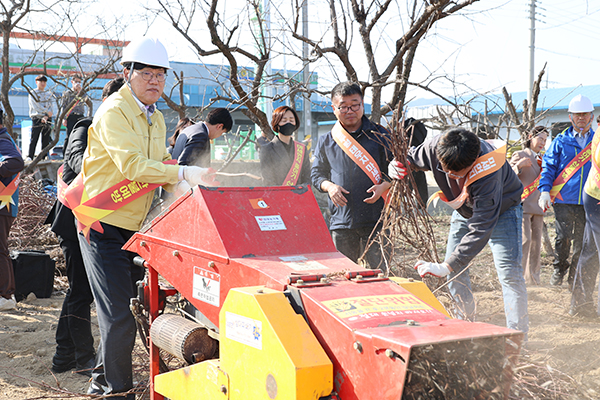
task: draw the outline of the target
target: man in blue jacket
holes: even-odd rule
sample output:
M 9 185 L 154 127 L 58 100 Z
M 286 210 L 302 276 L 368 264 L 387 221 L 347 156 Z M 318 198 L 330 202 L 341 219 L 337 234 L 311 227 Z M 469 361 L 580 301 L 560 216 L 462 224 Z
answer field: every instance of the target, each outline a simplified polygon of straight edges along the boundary
M 382 171 L 387 171 L 389 161 L 393 158 L 389 149 L 389 134 L 384 128 L 371 122 L 364 115 L 363 93 L 359 85 L 352 82 L 344 82 L 335 86 L 332 91 L 332 108 L 338 122 L 332 131 L 319 138 L 314 153 L 315 157 L 311 171 L 312 186 L 329 195 L 328 203 L 331 214 L 330 229 L 333 241 L 338 251 L 356 262 L 364 250 L 371 233 L 376 226 L 385 203 L 382 197 L 390 187 L 390 182 L 383 179 Z M 386 269 L 381 256 L 379 246 L 371 246 L 365 258 L 370 268 Z M 355 141 L 347 149 L 351 156 L 336 141 L 333 134 L 335 129 L 343 130 L 348 142 Z M 377 165 L 378 171 L 369 167 L 369 176 L 361 166 L 370 165 L 364 150 Z
M 3 125 L 3 110 L 0 108 L 0 181 L 2 184 L 0 194 L 6 195 L 10 194 L 10 203 L 3 199 L 0 205 L 0 311 L 14 309 L 16 305 L 16 301 L 14 296 L 15 288 L 14 272 L 8 249 L 8 237 L 10 229 L 17 216 L 18 210 L 18 194 L 19 196 L 17 175 L 24 167 L 24 162 L 20 153 L 15 143 Z
M 540 192 L 539 206 L 545 211 L 553 204 L 556 219 L 555 226 L 556 231 L 554 269 L 550 281 L 551 285 L 560 286 L 568 271 L 568 283 L 571 288 L 582 246 L 585 224 L 585 213 L 582 201 L 583 191 L 583 186 L 586 180 L 591 166 L 590 162 L 579 162 L 585 159 L 583 150 L 590 144 L 593 138 L 594 132 L 591 128 L 594 108 L 589 98 L 578 94 L 570 102 L 568 110 L 572 126 L 565 130 L 554 139 L 543 157 L 542 169 L 540 181 L 538 188 Z M 570 264 L 568 260 L 571 245 L 573 239 L 573 254 Z M 560 190 L 554 200 L 552 190 L 553 186 Z M 576 172 L 569 174 L 569 170 Z M 571 163 L 571 168 L 566 168 Z M 559 184 L 564 184 L 561 189 Z

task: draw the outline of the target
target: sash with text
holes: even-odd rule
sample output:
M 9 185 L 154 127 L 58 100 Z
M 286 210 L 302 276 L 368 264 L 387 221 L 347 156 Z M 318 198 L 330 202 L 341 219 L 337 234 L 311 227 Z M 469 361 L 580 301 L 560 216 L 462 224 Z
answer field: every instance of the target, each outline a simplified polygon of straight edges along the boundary
M 342 127 L 338 120 L 331 131 L 332 136 L 335 141 L 345 153 L 370 179 L 374 185 L 380 184 L 382 181 L 382 176 L 379 167 L 371 155 Z M 387 202 L 388 191 L 382 194 L 383 199 Z
M 283 186 L 294 186 L 298 181 L 301 170 L 302 164 L 304 159 L 306 146 L 304 144 L 294 141 L 294 160 L 286 177 L 283 182 Z
M 57 196 L 59 201 L 67 207 L 71 209 L 77 220 L 78 224 L 78 232 L 82 232 L 89 242 L 89 229 L 93 229 L 103 234 L 103 229 L 99 221 L 118 209 L 163 185 L 162 184 L 131 181 L 126 179 L 116 184 L 93 197 L 89 198 L 83 183 L 83 177 L 81 173 L 68 185 L 62 180 L 63 166 L 58 169 L 57 190 Z M 172 165 L 176 164 L 176 160 L 168 160 L 163 163 Z
M 499 170 L 504 164 L 506 160 L 506 152 L 507 148 L 506 143 L 500 140 L 488 140 L 487 142 L 496 148 L 494 151 L 483 155 L 477 158 L 473 166 L 469 172 L 463 186 L 461 193 L 454 200 L 448 200 L 442 191 L 439 191 L 433 194 L 427 201 L 427 207 L 433 200 L 440 199 L 454 209 L 458 209 L 464 204 L 468 197 L 468 193 L 467 189 L 469 185 L 478 180 Z
M 592 141 L 580 152 L 574 158 L 561 172 L 558 176 L 553 183 L 553 187 L 550 191 L 550 196 L 552 203 L 557 197 L 562 200 L 562 198 L 560 195 L 560 191 L 567 182 L 577 171 L 583 167 L 583 165 L 591 159 L 592 149 Z

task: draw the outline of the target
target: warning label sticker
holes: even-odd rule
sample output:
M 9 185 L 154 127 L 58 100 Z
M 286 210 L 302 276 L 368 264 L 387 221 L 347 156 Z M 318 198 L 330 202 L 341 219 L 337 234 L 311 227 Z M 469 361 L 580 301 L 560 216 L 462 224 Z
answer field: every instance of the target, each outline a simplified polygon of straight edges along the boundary
M 271 216 L 254 216 L 257 222 L 261 231 L 269 231 L 286 230 L 286 227 L 280 215 L 275 215 Z
M 225 334 L 228 339 L 262 350 L 262 321 L 256 320 L 243 316 L 229 312 L 226 312 L 226 321 Z
M 432 308 L 413 295 L 409 294 L 395 294 L 393 295 L 356 297 L 324 301 L 321 303 L 325 306 L 339 317 L 343 319 L 366 314 L 399 311 L 413 313 L 418 310 L 428 310 L 424 312 L 431 312 Z
M 193 297 L 199 300 L 217 307 L 220 305 L 220 275 L 216 273 L 202 269 L 198 267 L 194 267 L 193 284 Z

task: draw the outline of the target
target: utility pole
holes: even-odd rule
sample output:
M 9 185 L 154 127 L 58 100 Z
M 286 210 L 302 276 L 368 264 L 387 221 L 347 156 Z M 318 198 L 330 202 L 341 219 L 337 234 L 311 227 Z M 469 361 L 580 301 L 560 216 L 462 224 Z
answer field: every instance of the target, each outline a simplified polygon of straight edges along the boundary
M 311 114 L 310 93 L 308 92 L 303 96 L 303 117 L 304 135 L 303 139 L 312 134 L 312 130 L 311 122 L 312 122 Z M 308 91 L 310 84 L 310 76 L 308 58 L 309 57 L 308 50 L 308 43 L 303 42 L 302 52 L 304 65 L 303 72 L 303 81 L 307 90 Z M 304 37 L 308 37 L 308 0 L 304 0 L 302 6 L 302 33 Z M 311 137 L 314 143 L 316 143 L 315 138 Z
M 535 49 L 535 18 L 536 14 L 535 5 L 536 0 L 530 0 L 530 47 L 529 76 L 528 100 L 531 105 L 534 80 L 534 71 Z

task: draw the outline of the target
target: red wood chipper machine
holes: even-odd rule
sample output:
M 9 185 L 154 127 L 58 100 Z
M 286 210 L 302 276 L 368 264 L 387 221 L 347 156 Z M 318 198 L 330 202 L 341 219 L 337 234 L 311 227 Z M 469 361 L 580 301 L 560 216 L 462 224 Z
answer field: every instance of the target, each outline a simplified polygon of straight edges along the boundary
M 364 269 L 336 251 L 313 194 L 308 188 L 299 186 L 259 188 L 193 188 L 177 200 L 123 247 L 140 255 L 138 261 L 150 270 L 136 307 L 149 317 L 151 399 L 202 399 L 357 400 L 384 399 L 507 399 L 511 380 L 511 364 L 519 353 L 523 333 L 502 327 L 453 319 L 422 282 L 384 276 L 381 271 Z M 192 319 L 163 311 L 165 297 L 177 292 L 195 308 Z M 187 361 L 184 367 L 166 372 L 159 354 L 161 349 Z M 159 275 L 173 287 L 167 289 L 159 282 Z

